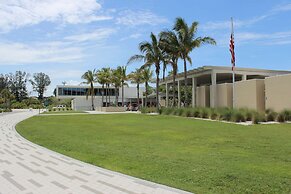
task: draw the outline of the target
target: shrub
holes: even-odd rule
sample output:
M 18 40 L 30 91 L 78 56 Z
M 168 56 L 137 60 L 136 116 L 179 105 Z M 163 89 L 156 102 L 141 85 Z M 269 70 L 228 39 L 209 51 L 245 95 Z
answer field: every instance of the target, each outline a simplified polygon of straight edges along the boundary
M 237 122 L 245 122 L 246 120 L 244 114 L 240 111 L 235 111 L 233 115 L 232 113 L 232 121 Z
M 279 113 L 277 117 L 277 121 L 283 123 L 281 122 L 285 122 L 285 116 L 282 111 L 281 113 Z
M 219 116 L 218 112 L 216 111 L 218 110 L 212 109 L 210 113 L 210 118 L 213 120 L 217 120 Z
M 221 114 L 221 119 L 227 121 L 231 121 L 231 120 L 233 113 L 231 109 L 227 109 L 223 110 L 223 112 Z
M 142 107 L 141 109 L 141 113 L 147 114 L 148 113 L 155 113 L 156 111 L 156 107 Z
M 200 109 L 198 108 L 194 108 L 194 110 L 192 110 L 193 114 L 192 112 L 193 116 L 194 117 L 200 117 Z
M 184 114 L 185 110 L 186 109 L 180 108 L 179 108 L 177 112 L 178 117 L 179 116 L 182 116 Z
M 209 118 L 209 110 L 207 108 L 203 108 L 201 111 L 201 115 L 200 113 L 201 118 Z
M 284 114 L 285 121 L 291 121 L 291 110 L 285 110 L 283 111 L 282 112 L 283 116 Z
M 272 111 L 266 111 L 267 115 L 266 113 L 266 121 L 275 121 L 277 116 L 277 113 Z
M 191 109 L 190 108 L 186 108 L 188 109 L 185 109 L 183 116 L 188 117 L 193 117 L 193 113 Z
M 259 122 L 265 122 L 266 120 L 265 115 L 261 113 L 254 113 L 253 116 L 252 120 L 253 124 L 259 124 Z
M 14 109 L 23 109 L 27 108 L 27 105 L 25 103 L 21 102 L 13 102 L 15 103 L 11 104 L 11 108 Z

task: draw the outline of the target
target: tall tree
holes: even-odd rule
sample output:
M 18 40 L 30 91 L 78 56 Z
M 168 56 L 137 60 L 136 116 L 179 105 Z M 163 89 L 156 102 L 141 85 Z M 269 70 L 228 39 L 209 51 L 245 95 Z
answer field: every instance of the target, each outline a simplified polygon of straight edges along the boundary
M 88 100 L 88 96 L 91 95 L 92 110 L 95 110 L 94 103 L 94 83 L 98 82 L 97 81 L 96 72 L 95 68 L 93 71 L 89 70 L 83 74 L 81 78 L 85 80 L 83 83 L 85 84 L 89 84 L 90 86 L 90 87 L 87 92 L 86 97 Z
M 111 83 L 111 69 L 109 68 L 102 68 L 103 74 L 105 80 L 105 84 L 106 90 L 105 89 L 106 101 L 106 108 L 110 103 L 110 98 L 109 87 Z M 109 99 L 109 104 L 108 102 Z
M 172 69 L 172 73 L 173 85 L 172 90 L 173 88 L 173 106 L 175 106 L 175 102 L 176 102 L 175 98 L 176 90 L 176 77 L 178 70 L 178 60 L 180 55 L 181 55 L 179 42 L 178 38 L 174 32 L 172 31 L 164 31 L 160 33 L 161 44 L 164 52 L 165 52 L 164 56 L 166 63 L 168 63 L 171 65 Z
M 193 22 L 189 27 L 188 25 L 183 18 L 177 17 L 173 29 L 177 34 L 178 39 L 179 43 L 179 48 L 181 53 L 180 56 L 183 61 L 184 65 L 184 77 L 185 89 L 186 93 L 185 94 L 186 97 L 185 102 L 186 107 L 188 103 L 187 92 L 186 87 L 187 89 L 187 61 L 191 64 L 193 63 L 189 54 L 193 51 L 193 49 L 200 47 L 202 45 L 206 44 L 210 44 L 215 45 L 216 43 L 214 39 L 210 37 L 196 37 L 197 33 L 198 26 L 198 22 Z
M 149 83 L 152 82 L 153 75 L 153 71 L 149 68 L 151 67 L 149 67 L 141 69 L 142 78 L 145 84 L 145 106 L 147 106 L 147 104 L 149 92 L 148 89 L 149 91 Z
M 140 84 L 144 82 L 143 81 L 142 70 L 140 69 L 136 69 L 136 70 L 128 75 L 128 78 L 132 81 L 130 82 L 136 84 L 137 90 L 137 104 L 139 109 L 140 107 Z
M 128 78 L 126 71 L 127 71 L 127 66 L 119 66 L 118 65 L 117 70 L 120 76 L 121 81 L 122 93 L 122 106 L 124 106 L 124 86 L 128 84 L 125 82 L 129 79 Z
M 102 106 L 103 108 L 104 100 L 105 89 L 104 87 L 106 83 L 106 76 L 105 69 L 107 68 L 102 68 L 102 69 L 97 71 L 97 81 L 100 85 L 101 83 L 102 89 L 101 93 L 102 95 Z M 107 99 L 106 102 L 107 104 Z
M 115 69 L 113 69 L 112 72 L 112 83 L 114 87 L 115 91 L 115 102 L 116 104 L 114 105 L 118 106 L 118 97 L 119 95 L 118 90 L 121 86 L 121 80 L 119 72 Z
M 6 75 L 0 74 L 0 93 L 3 89 L 7 89 L 8 87 L 8 83 L 9 85 L 8 80 L 8 76 Z
M 5 107 L 5 108 L 10 109 L 11 101 L 14 97 L 11 93 L 7 88 L 6 88 L 2 90 L 0 94 L 0 100 L 1 98 L 0 102 L 1 101 L 4 103 Z
M 11 92 L 15 97 L 15 98 L 17 101 L 21 101 L 26 98 L 27 98 L 28 93 L 27 92 L 27 85 L 28 77 L 29 75 L 25 72 L 20 71 L 16 71 L 15 74 L 10 73 L 8 76 L 8 80 L 9 88 Z
M 134 61 L 139 61 L 143 60 L 146 62 L 145 63 L 142 67 L 142 68 L 149 67 L 153 65 L 154 65 L 155 69 L 156 77 L 156 103 L 157 111 L 159 111 L 159 79 L 161 64 L 162 61 L 163 63 L 163 55 L 160 43 L 156 36 L 155 36 L 152 32 L 150 36 L 151 40 L 150 42 L 146 41 L 140 43 L 139 48 L 140 52 L 141 50 L 142 55 L 135 55 L 130 58 L 128 62 L 129 63 L 133 62 Z
M 33 89 L 33 90 L 37 92 L 38 94 L 38 99 L 41 100 L 43 99 L 43 96 L 47 86 L 49 86 L 51 83 L 49 76 L 44 73 L 40 72 L 41 73 L 35 73 L 33 76 L 33 80 L 30 80 L 31 85 L 32 83 Z

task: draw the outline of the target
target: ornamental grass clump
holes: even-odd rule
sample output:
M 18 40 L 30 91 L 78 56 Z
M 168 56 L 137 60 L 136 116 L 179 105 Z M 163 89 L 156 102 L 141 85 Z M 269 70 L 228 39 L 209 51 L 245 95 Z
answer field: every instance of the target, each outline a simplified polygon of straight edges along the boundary
M 242 112 L 238 110 L 239 111 L 234 111 L 234 114 L 233 112 L 231 120 L 234 122 L 245 122 L 246 120 L 244 115 L 243 112 Z
M 276 121 L 276 119 L 278 114 L 277 113 L 273 111 L 270 111 L 266 113 L 266 121 L 270 122 L 271 121 Z
M 188 117 L 193 117 L 193 112 L 191 108 L 186 108 L 183 113 L 183 116 Z
M 208 108 L 204 108 L 201 110 L 200 117 L 203 118 L 207 118 L 208 120 L 210 112 Z
M 222 110 L 220 119 L 221 118 L 223 120 L 227 121 L 231 121 L 233 113 L 234 112 L 230 109 L 227 108 L 223 110 Z
M 261 122 L 265 122 L 266 121 L 265 114 L 259 113 L 257 112 L 253 114 L 252 123 L 255 124 L 259 124 Z
M 218 111 L 215 109 L 211 109 L 210 114 L 210 118 L 213 120 L 217 120 L 219 117 Z
M 200 117 L 200 111 L 201 113 L 200 108 L 195 108 L 191 111 L 193 112 L 193 117 L 198 117 L 196 118 Z
M 285 116 L 282 112 L 278 114 L 277 119 L 278 122 L 282 123 L 286 121 L 285 118 Z

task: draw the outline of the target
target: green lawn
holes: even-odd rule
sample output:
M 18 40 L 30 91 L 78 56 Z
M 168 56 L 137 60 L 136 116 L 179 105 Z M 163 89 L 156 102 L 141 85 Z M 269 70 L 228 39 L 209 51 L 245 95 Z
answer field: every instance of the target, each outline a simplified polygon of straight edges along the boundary
M 87 113 L 83 111 L 78 111 L 70 110 L 68 111 L 56 111 L 44 112 L 40 114 L 66 114 L 69 113 L 67 114 L 74 113 Z
M 79 115 L 63 116 L 33 117 L 18 124 L 17 129 L 19 133 L 29 140 L 53 150 L 92 164 L 123 173 L 197 193 L 291 193 L 291 124 L 284 124 L 244 126 L 215 122 L 167 116 L 154 116 L 134 114 L 115 114 L 113 115 Z

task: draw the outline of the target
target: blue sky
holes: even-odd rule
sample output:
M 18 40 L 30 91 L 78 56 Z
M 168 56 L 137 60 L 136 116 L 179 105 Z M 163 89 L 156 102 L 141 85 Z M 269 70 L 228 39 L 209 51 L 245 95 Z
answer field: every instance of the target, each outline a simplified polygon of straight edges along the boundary
M 230 17 L 234 17 L 236 54 L 237 66 L 258 68 L 291 70 L 291 2 L 276 0 L 240 0 L 236 1 L 230 0 L 211 1 L 207 0 L 202 1 L 194 0 L 146 0 L 142 1 L 134 0 L 57 0 L 12 0 L 8 1 L 0 1 L 0 73 L 14 72 L 19 69 L 30 73 L 43 72 L 51 76 L 52 82 L 46 93 L 51 94 L 55 86 L 65 81 L 69 84 L 79 84 L 82 73 L 89 69 L 125 65 L 130 56 L 138 53 L 138 45 L 141 41 L 148 40 L 150 32 L 158 33 L 162 30 L 171 28 L 176 17 L 183 17 L 189 24 L 194 21 L 199 21 L 198 36 L 210 36 L 217 40 L 217 46 L 206 45 L 194 51 L 191 55 L 193 63 L 191 68 L 207 65 L 226 66 L 230 65 L 230 54 L 228 48 L 230 33 Z M 129 71 L 137 68 L 138 64 L 129 65 Z M 181 63 L 178 70 L 182 70 Z

